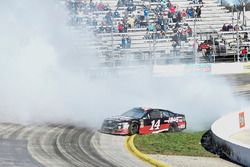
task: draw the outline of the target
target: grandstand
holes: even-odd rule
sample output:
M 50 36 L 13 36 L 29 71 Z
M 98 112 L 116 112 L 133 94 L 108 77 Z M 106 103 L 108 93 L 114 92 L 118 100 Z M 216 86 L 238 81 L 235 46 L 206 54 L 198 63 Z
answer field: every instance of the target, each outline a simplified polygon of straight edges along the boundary
M 87 2 L 79 0 L 75 1 L 68 0 L 66 4 L 70 12 L 70 24 L 75 30 L 82 34 L 83 27 L 87 28 L 87 32 L 92 31 L 95 37 L 91 43 L 91 47 L 95 48 L 97 52 L 100 64 L 106 66 L 120 66 L 154 64 L 185 63 L 202 63 L 224 61 L 238 61 L 236 46 L 249 46 L 248 37 L 249 30 L 245 26 L 238 30 L 221 31 L 224 24 L 241 25 L 240 20 L 232 19 L 236 17 L 223 6 L 222 6 L 215 0 L 177 0 L 173 1 L 157 0 L 118 0 L 105 0 L 94 2 L 91 0 Z M 205 40 L 212 40 L 211 48 L 212 51 L 209 57 L 206 49 L 202 49 L 197 53 L 198 45 Z M 237 41 L 237 33 L 239 37 Z

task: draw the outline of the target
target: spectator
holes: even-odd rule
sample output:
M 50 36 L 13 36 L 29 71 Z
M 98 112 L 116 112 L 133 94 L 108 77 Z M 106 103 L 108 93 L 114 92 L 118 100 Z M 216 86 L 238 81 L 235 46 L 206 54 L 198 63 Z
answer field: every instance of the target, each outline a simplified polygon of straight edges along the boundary
M 180 22 L 176 22 L 174 29 L 177 29 L 181 27 L 179 23 Z
M 248 61 L 248 51 L 247 47 L 244 47 L 241 52 L 242 61 Z
M 131 39 L 127 34 L 126 39 L 126 44 L 127 42 L 126 48 L 131 48 Z
M 111 10 L 109 10 L 109 11 L 105 16 L 106 21 L 108 25 L 111 25 L 112 24 L 112 20 L 113 14 Z
M 126 46 L 126 40 L 124 35 L 122 35 L 121 46 L 123 48 L 127 47 Z
M 171 23 L 173 23 L 173 15 L 169 10 L 168 15 L 168 24 Z
M 135 26 L 135 18 L 132 16 L 131 15 L 128 19 L 128 27 L 130 28 L 134 28 Z
M 182 18 L 181 16 L 181 12 L 179 11 L 177 11 L 176 14 L 176 20 L 177 22 L 181 22 Z
M 223 24 L 222 31 L 228 31 L 228 26 L 225 25 L 227 24 Z
M 173 52 L 174 56 L 177 56 L 177 48 L 176 50 L 177 45 L 176 41 L 173 41 L 172 45 L 173 49 Z
M 160 37 L 158 37 L 162 39 L 165 38 L 166 33 L 163 31 L 160 32 Z
M 148 27 L 149 32 L 150 31 L 154 31 L 155 29 L 155 25 L 152 23 L 150 23 Z
M 239 31 L 240 29 L 239 25 L 237 23 L 234 27 L 234 31 Z
M 234 28 L 233 28 L 232 24 L 229 24 L 227 27 L 227 31 L 233 31 Z
M 120 16 L 120 14 L 117 9 L 116 9 L 114 13 L 114 18 L 119 18 Z
M 103 25 L 101 25 L 98 30 L 99 33 L 104 33 L 105 29 Z
M 205 55 L 208 56 L 209 62 L 212 62 L 213 61 L 212 56 L 212 48 L 209 44 L 208 47 L 206 50 Z
M 161 31 L 161 26 L 159 24 L 155 24 L 155 27 L 156 31 Z
M 188 26 L 187 31 L 189 37 L 192 37 L 192 30 L 190 26 Z
M 178 32 L 176 33 L 175 34 L 172 38 L 172 41 L 175 41 L 176 45 L 179 45 L 179 36 Z
M 123 23 L 122 25 L 119 21 L 117 28 L 120 34 L 121 33 L 123 32 Z
M 197 4 L 198 2 L 198 0 L 193 0 L 193 4 Z
M 187 10 L 188 18 L 193 18 L 194 14 L 192 6 L 191 8 L 190 8 Z
M 147 30 L 145 36 L 144 34 L 144 39 L 151 39 L 151 33 L 150 35 L 149 30 Z
M 170 8 L 172 5 L 170 1 L 168 0 L 167 4 L 167 8 Z
M 184 42 L 187 42 L 187 32 L 185 28 L 183 28 L 181 32 L 180 37 L 182 45 L 183 45 Z
M 144 17 L 147 21 L 148 20 L 149 12 L 148 8 L 146 7 L 144 7 Z
M 125 33 L 127 32 L 128 26 L 125 22 L 123 25 L 123 29 L 122 32 Z
M 99 4 L 98 2 L 97 9 L 100 11 L 104 11 L 105 6 L 104 5 L 101 1 Z M 92 3 L 92 0 L 91 1 Z
M 246 33 L 248 32 L 244 33 L 244 39 L 243 37 L 244 41 L 248 42 L 248 33 Z
M 184 22 L 187 15 L 186 11 L 183 9 L 181 12 L 181 16 L 184 20 Z
M 200 18 L 201 16 L 201 8 L 198 6 L 197 5 L 196 12 L 197 18 Z
M 175 7 L 172 5 L 169 9 L 169 10 L 173 15 L 175 12 Z
M 165 33 L 167 31 L 169 27 L 168 28 L 168 24 L 167 21 L 166 23 L 164 19 L 164 29 L 163 29 Z
M 117 6 L 120 7 L 125 5 L 125 0 L 118 0 L 118 2 Z
M 141 26 L 140 19 L 136 18 L 135 21 L 135 26 L 136 28 L 140 28 Z
M 109 4 L 106 4 L 104 7 L 104 11 L 108 11 L 111 10 Z
M 162 7 L 167 8 L 167 5 L 165 0 L 161 0 L 161 5 Z

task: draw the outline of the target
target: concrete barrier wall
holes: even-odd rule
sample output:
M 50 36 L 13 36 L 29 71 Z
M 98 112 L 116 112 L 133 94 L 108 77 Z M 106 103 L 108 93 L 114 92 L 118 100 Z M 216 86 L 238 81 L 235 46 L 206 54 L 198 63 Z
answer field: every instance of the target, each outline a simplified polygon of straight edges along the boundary
M 229 137 L 236 133 L 240 132 L 246 129 L 250 129 L 250 109 L 246 109 L 238 112 L 231 113 L 222 117 L 213 123 L 211 129 L 213 133 L 213 138 L 216 144 L 220 147 L 222 152 L 228 157 L 233 160 L 241 164 L 246 166 L 250 166 L 250 145 L 245 144 L 231 138 Z
M 208 64 L 210 63 L 202 64 L 190 64 L 170 65 L 154 65 L 153 68 L 153 74 L 156 76 L 176 76 L 190 74 L 212 74 L 216 75 L 225 74 L 233 74 L 250 73 L 250 63 L 246 62 L 241 62 L 237 63 L 224 63 Z

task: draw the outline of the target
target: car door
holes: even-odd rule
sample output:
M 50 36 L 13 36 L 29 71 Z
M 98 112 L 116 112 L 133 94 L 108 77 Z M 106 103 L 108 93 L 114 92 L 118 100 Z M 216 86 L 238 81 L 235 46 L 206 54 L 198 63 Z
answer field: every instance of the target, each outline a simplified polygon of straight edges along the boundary
M 164 123 L 162 117 L 162 111 L 158 110 L 153 110 L 151 111 L 144 116 L 141 120 L 140 133 L 141 134 L 153 133 L 160 132 L 162 128 L 162 126 Z
M 166 110 L 163 110 L 162 113 L 163 124 L 162 129 L 166 130 L 167 131 L 169 129 L 171 122 L 172 121 L 174 116 L 173 113 L 170 112 Z

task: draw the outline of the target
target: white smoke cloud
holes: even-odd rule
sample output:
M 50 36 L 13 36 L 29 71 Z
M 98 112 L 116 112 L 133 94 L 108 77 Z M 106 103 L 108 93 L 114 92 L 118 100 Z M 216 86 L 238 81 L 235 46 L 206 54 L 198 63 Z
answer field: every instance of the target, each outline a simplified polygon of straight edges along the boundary
M 85 46 L 85 54 L 74 52 L 74 39 L 76 36 L 69 33 L 65 27 L 66 14 L 54 1 L 46 0 L 35 0 L 31 1 L 27 0 L 18 1 L 14 0 L 8 0 L 0 6 L 0 17 L 1 21 L 0 34 L 0 121 L 5 122 L 11 122 L 28 124 L 31 123 L 67 123 L 82 126 L 88 125 L 94 127 L 99 127 L 103 119 L 108 116 L 117 115 L 133 107 L 143 106 L 148 107 L 155 107 L 167 109 L 177 112 L 186 114 L 189 128 L 196 130 L 206 128 L 210 125 L 210 123 L 223 114 L 233 110 L 239 107 L 238 102 L 234 97 L 230 88 L 225 80 L 212 77 L 202 76 L 191 76 L 171 78 L 156 78 L 152 77 L 148 70 L 136 72 L 132 75 L 126 75 L 119 77 L 111 77 L 104 79 L 89 79 L 86 75 L 85 70 L 95 60 L 93 56 L 95 52 L 86 46 L 91 37 L 79 45 Z

